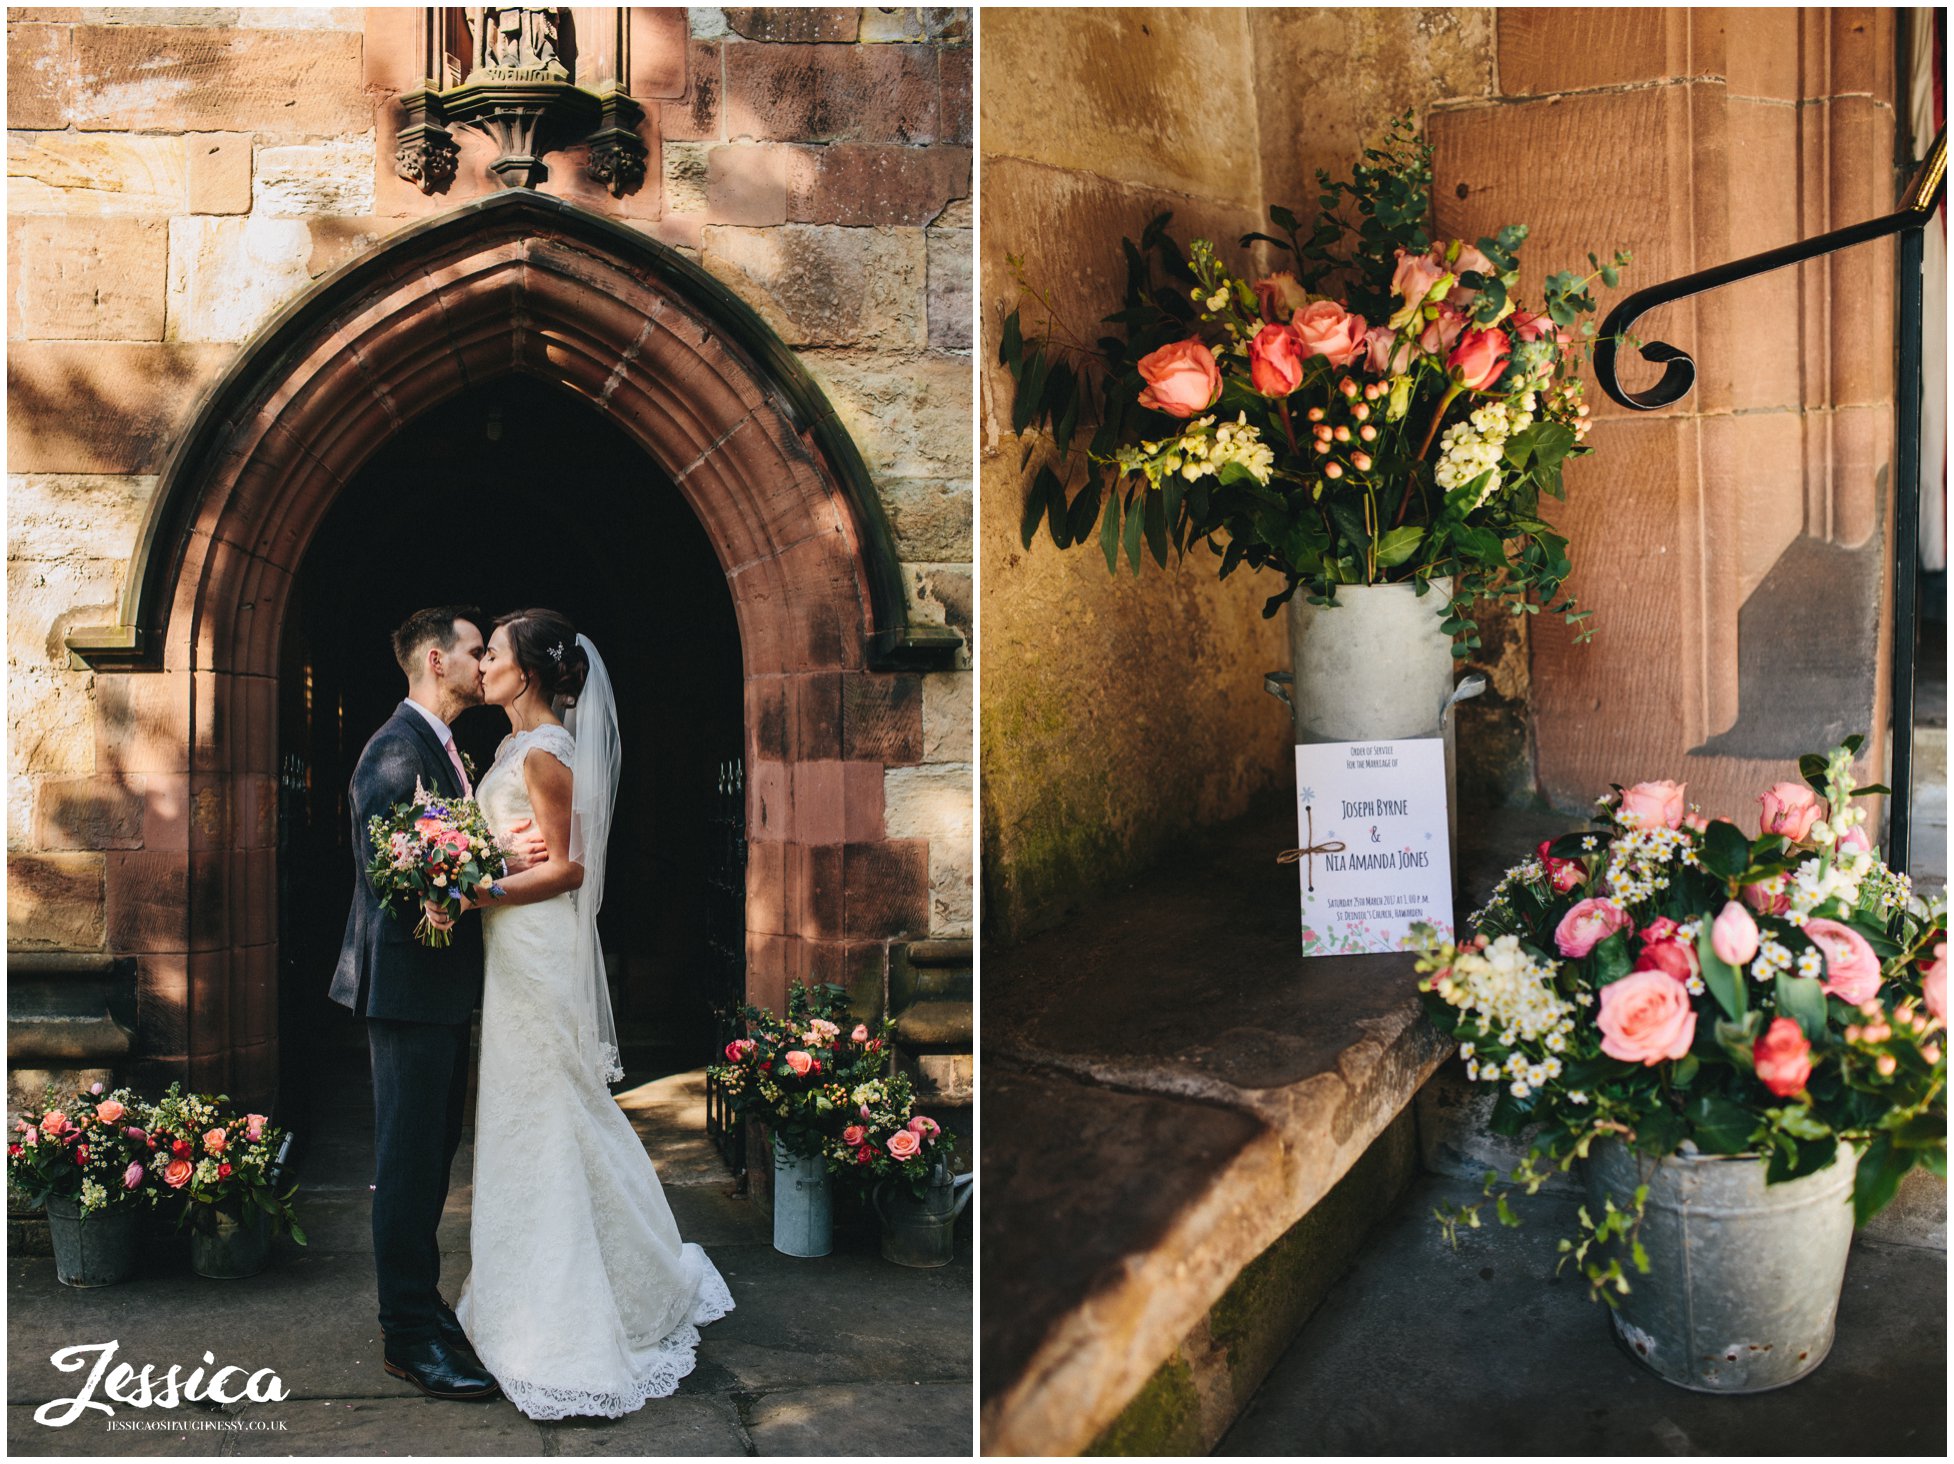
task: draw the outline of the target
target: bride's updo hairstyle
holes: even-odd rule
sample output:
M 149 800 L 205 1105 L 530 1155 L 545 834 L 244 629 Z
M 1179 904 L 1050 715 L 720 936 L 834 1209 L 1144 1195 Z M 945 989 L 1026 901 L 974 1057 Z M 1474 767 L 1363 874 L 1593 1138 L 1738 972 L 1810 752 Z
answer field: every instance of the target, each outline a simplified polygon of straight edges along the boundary
M 503 615 L 494 622 L 494 629 L 506 629 L 519 669 L 557 711 L 575 705 L 589 669 L 588 656 L 577 643 L 577 631 L 566 616 L 549 609 L 527 609 Z

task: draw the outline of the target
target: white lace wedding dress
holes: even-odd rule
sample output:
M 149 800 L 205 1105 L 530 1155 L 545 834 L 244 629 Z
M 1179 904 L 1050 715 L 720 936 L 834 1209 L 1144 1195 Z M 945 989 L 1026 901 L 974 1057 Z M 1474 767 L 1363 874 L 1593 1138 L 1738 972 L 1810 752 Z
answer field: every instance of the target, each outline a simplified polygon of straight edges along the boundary
M 484 911 L 485 973 L 471 1229 L 472 1270 L 454 1309 L 484 1365 L 519 1409 L 532 1419 L 624 1415 L 673 1392 L 694 1366 L 699 1327 L 734 1309 L 726 1284 L 699 1245 L 683 1243 L 651 1162 L 624 1112 L 580 1053 L 569 1013 L 576 920 L 572 893 L 546 901 Z M 526 755 L 551 755 L 570 766 L 574 743 L 563 727 L 545 726 L 506 739 L 476 795 L 496 835 L 534 814 L 521 771 Z

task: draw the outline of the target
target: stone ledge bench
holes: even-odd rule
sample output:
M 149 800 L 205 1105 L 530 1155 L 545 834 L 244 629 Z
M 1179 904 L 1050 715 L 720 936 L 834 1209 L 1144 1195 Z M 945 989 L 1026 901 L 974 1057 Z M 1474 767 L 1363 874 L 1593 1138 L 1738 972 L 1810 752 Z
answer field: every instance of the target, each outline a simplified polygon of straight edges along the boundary
M 1410 1101 L 1448 1052 L 1419 1009 L 1412 958 L 1402 955 L 1301 958 L 1297 872 L 1274 859 L 1294 842 L 1293 814 L 1280 806 L 1192 841 L 1173 861 L 1056 929 L 986 958 L 984 1005 L 982 1436 L 985 1453 L 1206 1452 L 1220 1437 L 1326 1290 L 1418 1170 Z M 1464 888 L 1479 892 L 1563 820 L 1502 811 L 1481 848 L 1463 848 Z

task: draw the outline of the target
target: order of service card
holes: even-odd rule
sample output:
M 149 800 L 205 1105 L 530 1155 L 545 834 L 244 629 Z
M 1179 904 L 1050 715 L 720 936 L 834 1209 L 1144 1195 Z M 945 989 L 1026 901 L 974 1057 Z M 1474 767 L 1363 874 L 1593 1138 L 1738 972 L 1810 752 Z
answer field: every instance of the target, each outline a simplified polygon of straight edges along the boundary
M 1293 857 L 1301 880 L 1302 953 L 1312 955 L 1400 951 L 1415 923 L 1428 923 L 1449 934 L 1453 918 L 1444 745 L 1440 737 L 1378 742 L 1296 745 L 1299 847 Z

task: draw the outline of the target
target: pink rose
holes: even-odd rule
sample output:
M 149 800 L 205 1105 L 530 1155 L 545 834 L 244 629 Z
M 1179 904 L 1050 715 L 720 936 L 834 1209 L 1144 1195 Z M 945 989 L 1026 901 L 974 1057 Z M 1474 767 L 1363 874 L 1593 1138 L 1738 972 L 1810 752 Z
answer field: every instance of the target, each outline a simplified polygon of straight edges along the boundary
M 1447 365 L 1456 380 L 1468 390 L 1481 391 L 1491 387 L 1504 371 L 1511 354 L 1510 343 L 1505 333 L 1496 328 L 1466 330 L 1448 357 Z
M 806 1076 L 813 1067 L 813 1059 L 807 1052 L 799 1050 L 790 1050 L 783 1054 L 783 1060 L 796 1076 Z
M 1468 271 L 1475 271 L 1489 278 L 1496 276 L 1497 272 L 1489 258 L 1474 246 L 1460 242 L 1458 257 L 1447 266 L 1456 277 Z M 1479 289 L 1460 284 L 1447 295 L 1447 303 L 1462 308 L 1476 298 Z
M 164 1182 L 173 1188 L 182 1188 L 191 1178 L 194 1167 L 188 1159 L 177 1158 L 170 1161 L 164 1172 Z
M 1683 1057 L 1693 1041 L 1696 1016 L 1685 988 L 1663 972 L 1641 969 L 1601 988 L 1597 1024 L 1603 1033 L 1602 1052 L 1619 1060 L 1650 1065 Z
M 1657 917 L 1638 934 L 1644 944 L 1672 939 L 1676 934 L 1678 927 L 1675 921 L 1667 917 Z
M 921 1141 L 917 1135 L 908 1129 L 902 1129 L 893 1134 L 887 1141 L 886 1146 L 891 1156 L 900 1161 L 906 1161 L 917 1157 L 921 1150 Z
M 1555 934 L 1556 945 L 1563 956 L 1575 959 L 1584 958 L 1603 940 L 1616 931 L 1628 928 L 1631 923 L 1627 913 L 1605 898 L 1591 897 L 1577 902 L 1560 921 Z
M 1250 344 L 1249 355 L 1251 381 L 1258 393 L 1275 398 L 1287 397 L 1301 384 L 1304 357 L 1301 343 L 1295 332 L 1288 325 L 1268 324 L 1260 330 Z
M 1141 406 L 1189 419 L 1212 405 L 1220 394 L 1222 381 L 1212 353 L 1199 339 L 1187 339 L 1164 346 L 1140 359 L 1137 368 L 1148 385 L 1137 397 Z
M 40 1134 L 38 1130 L 30 1125 L 22 1129 L 22 1145 L 27 1146 L 37 1145 L 40 1140 Z
M 252 1113 L 245 1116 L 245 1135 L 248 1142 L 256 1143 L 262 1140 L 267 1119 L 265 1115 Z
M 1694 949 L 1686 942 L 1672 938 L 1649 942 L 1645 944 L 1637 959 L 1635 970 L 1659 971 L 1680 983 L 1686 983 L 1699 973 L 1699 963 Z
M 864 1142 L 867 1132 L 866 1128 L 861 1125 L 850 1125 L 842 1131 L 842 1142 L 850 1148 L 856 1148 Z
M 1794 843 L 1804 840 L 1812 827 L 1823 814 L 1821 798 L 1807 784 L 1786 781 L 1778 783 L 1759 797 L 1762 808 L 1760 831 L 1765 834 L 1781 834 Z
M 89 1090 L 91 1095 L 98 1096 L 102 1094 L 104 1090 L 103 1082 L 97 1081 L 92 1083 Z
M 106 1099 L 97 1105 L 96 1116 L 106 1123 L 114 1123 L 125 1113 L 125 1107 L 117 1101 L 112 1099 Z
M 140 1163 L 132 1162 L 128 1166 L 123 1177 L 123 1183 L 125 1190 L 133 1190 L 139 1186 L 145 1174 L 144 1168 Z
M 869 1036 L 869 1031 L 865 1024 L 858 1024 L 851 1033 L 851 1041 L 858 1043 L 863 1043 L 867 1041 Z
M 1410 368 L 1410 345 L 1405 339 L 1385 325 L 1371 327 L 1366 336 L 1368 356 L 1366 364 L 1369 371 L 1379 375 L 1402 375 Z
M 1308 303 L 1308 294 L 1291 273 L 1283 270 L 1253 283 L 1253 288 L 1260 303 L 1263 319 L 1272 322 L 1288 322 L 1296 311 Z
M 1321 356 L 1335 367 L 1344 368 L 1366 350 L 1367 324 L 1361 316 L 1348 312 L 1333 300 L 1319 300 L 1298 311 L 1290 322 L 1290 328 L 1298 338 L 1304 356 Z
M 207 1152 L 214 1154 L 220 1154 L 225 1151 L 227 1144 L 227 1136 L 223 1128 L 214 1128 L 202 1135 Z
M 1841 852 L 1868 853 L 1872 852 L 1870 840 L 1863 826 L 1855 825 L 1840 838 L 1838 846 Z
M 1392 291 L 1409 305 L 1424 304 L 1437 280 L 1451 271 L 1434 259 L 1430 253 L 1410 254 L 1400 248 L 1397 253 L 1397 262 L 1391 285 Z
M 1934 946 L 1934 959 L 1921 967 L 1923 978 L 1923 999 L 1931 1016 L 1944 1024 L 1946 1020 L 1945 1001 L 1945 974 L 1946 943 L 1942 941 Z
M 1773 1094 L 1779 1097 L 1791 1097 L 1804 1090 L 1811 1074 L 1810 1045 L 1796 1020 L 1778 1016 L 1754 1044 L 1753 1055 L 1758 1080 Z
M 1560 893 L 1570 892 L 1586 881 L 1587 875 L 1585 867 L 1579 860 L 1557 858 L 1551 855 L 1552 840 L 1541 840 L 1537 847 L 1537 854 L 1554 890 Z
M 1556 326 L 1549 316 L 1516 309 L 1508 319 L 1508 326 L 1520 339 L 1528 342 L 1546 340 L 1562 346 L 1576 343 L 1576 339 L 1570 330 Z
M 1803 928 L 1806 935 L 1824 953 L 1827 968 L 1823 983 L 1825 991 L 1854 1005 L 1866 1002 L 1876 995 L 1881 983 L 1880 961 L 1864 936 L 1851 927 L 1829 919 L 1809 918 Z
M 1783 892 L 1773 893 L 1762 883 L 1744 885 L 1740 892 L 1742 900 L 1759 914 L 1782 915 L 1789 909 L 1789 899 Z
M 940 1125 L 934 1120 L 924 1115 L 916 1115 L 909 1121 L 907 1128 L 925 1141 L 935 1139 L 941 1132 Z
M 1466 326 L 1466 318 L 1463 313 L 1448 306 L 1441 306 L 1434 320 L 1427 324 L 1420 336 L 1420 346 L 1426 353 L 1436 355 L 1451 351 Z
M 1619 810 L 1622 821 L 1626 824 L 1644 828 L 1665 827 L 1673 830 L 1681 826 L 1684 812 L 1684 793 L 1687 785 L 1668 780 L 1637 783 L 1623 793 Z
M 1759 930 L 1749 910 L 1740 902 L 1729 901 L 1712 925 L 1712 947 L 1719 958 L 1734 967 L 1743 967 L 1755 957 L 1759 948 Z

